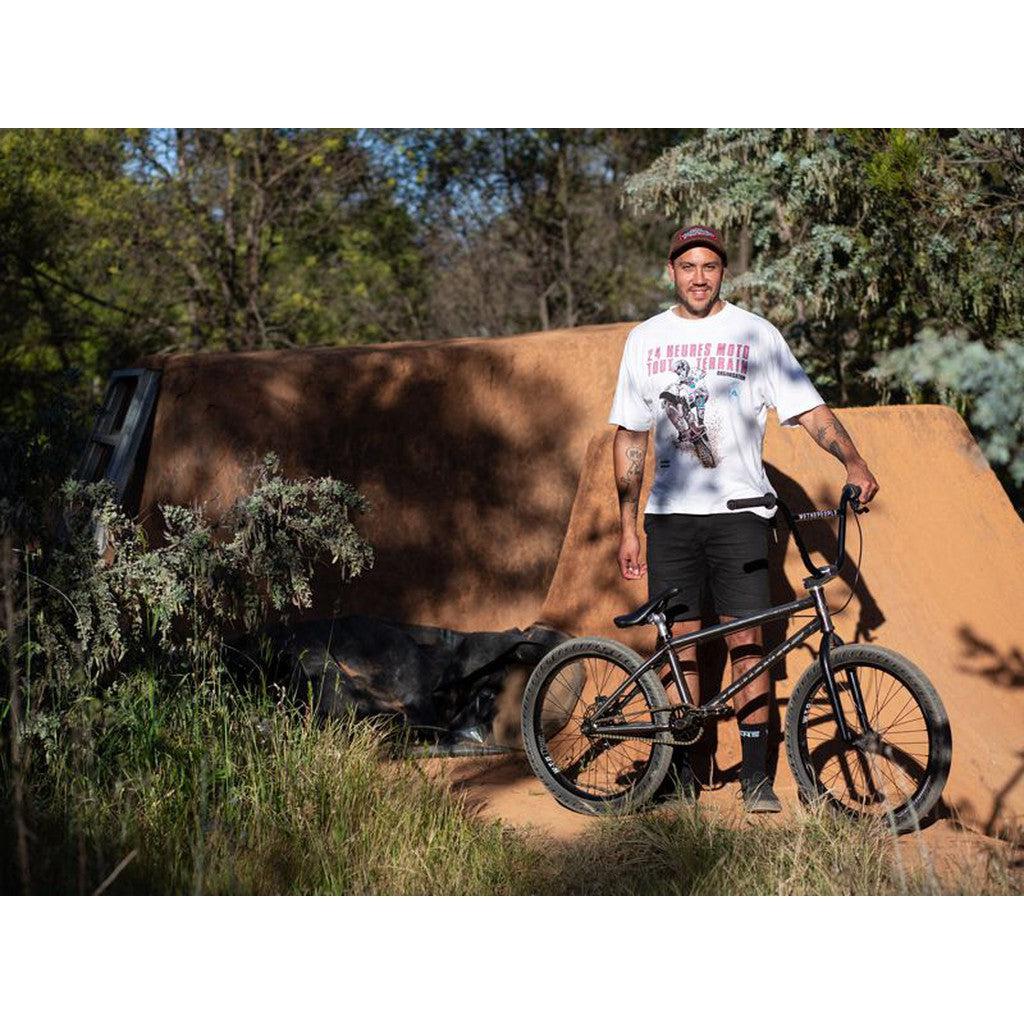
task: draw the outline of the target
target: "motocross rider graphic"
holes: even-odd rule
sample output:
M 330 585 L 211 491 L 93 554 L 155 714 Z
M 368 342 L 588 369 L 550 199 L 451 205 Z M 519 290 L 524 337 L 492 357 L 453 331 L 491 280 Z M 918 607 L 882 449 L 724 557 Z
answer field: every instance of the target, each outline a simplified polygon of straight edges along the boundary
M 704 421 L 705 409 L 708 398 L 708 390 L 702 382 L 707 371 L 702 370 L 691 374 L 690 363 L 681 359 L 676 362 L 673 368 L 679 379 L 659 395 L 667 416 L 678 432 L 674 444 L 679 449 L 692 448 L 703 466 L 712 469 L 716 464 L 716 458 L 710 446 Z

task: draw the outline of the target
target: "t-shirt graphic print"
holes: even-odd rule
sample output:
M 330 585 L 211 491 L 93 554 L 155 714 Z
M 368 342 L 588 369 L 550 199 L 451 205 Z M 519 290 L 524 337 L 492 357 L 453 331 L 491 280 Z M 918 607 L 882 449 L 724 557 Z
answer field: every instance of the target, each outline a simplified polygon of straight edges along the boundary
M 627 337 L 609 422 L 637 432 L 654 428 L 656 471 L 645 512 L 707 514 L 727 512 L 726 501 L 772 492 L 761 458 L 768 408 L 774 408 L 782 425 L 796 426 L 794 418 L 824 402 L 776 328 L 764 319 L 727 302 L 718 313 L 698 320 L 683 319 L 670 309 L 636 326 Z M 769 519 L 773 511 L 753 508 L 754 512 Z

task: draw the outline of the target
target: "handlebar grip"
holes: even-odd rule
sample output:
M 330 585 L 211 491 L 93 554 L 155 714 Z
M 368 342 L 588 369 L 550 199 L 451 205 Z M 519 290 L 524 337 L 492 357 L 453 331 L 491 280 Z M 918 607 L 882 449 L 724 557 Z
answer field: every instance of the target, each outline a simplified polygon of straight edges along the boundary
M 843 490 L 843 497 L 847 498 L 849 503 L 855 512 L 861 511 L 862 506 L 859 500 L 861 489 L 859 485 L 847 484 Z
M 772 494 L 766 494 L 761 497 L 741 499 L 731 499 L 726 502 L 728 510 L 737 510 L 760 507 L 771 509 L 776 506 L 776 497 Z

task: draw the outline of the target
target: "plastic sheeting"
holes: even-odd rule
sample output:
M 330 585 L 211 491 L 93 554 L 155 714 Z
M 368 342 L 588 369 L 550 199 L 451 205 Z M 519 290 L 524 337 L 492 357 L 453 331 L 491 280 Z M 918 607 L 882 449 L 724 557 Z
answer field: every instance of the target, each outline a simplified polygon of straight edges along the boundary
M 359 614 L 337 619 L 311 621 L 269 631 L 270 678 L 326 718 L 384 716 L 409 726 L 420 752 L 434 754 L 474 754 L 503 752 L 521 747 L 519 715 L 523 688 L 533 666 L 568 635 L 536 623 L 526 630 L 512 629 L 495 632 L 461 632 L 444 628 L 403 624 Z

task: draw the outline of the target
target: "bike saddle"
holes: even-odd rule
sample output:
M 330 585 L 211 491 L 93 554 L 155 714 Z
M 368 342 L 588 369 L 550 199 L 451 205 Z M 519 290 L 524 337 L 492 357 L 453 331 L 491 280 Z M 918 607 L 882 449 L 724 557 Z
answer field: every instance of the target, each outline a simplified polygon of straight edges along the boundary
M 648 623 L 653 615 L 660 613 L 667 613 L 667 607 L 674 597 L 680 593 L 680 587 L 671 587 L 630 613 L 618 616 L 613 619 L 616 626 L 620 628 L 625 628 Z M 675 609 L 676 615 L 686 610 L 686 605 L 680 605 Z

